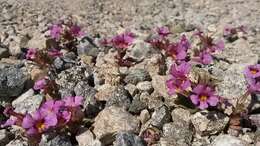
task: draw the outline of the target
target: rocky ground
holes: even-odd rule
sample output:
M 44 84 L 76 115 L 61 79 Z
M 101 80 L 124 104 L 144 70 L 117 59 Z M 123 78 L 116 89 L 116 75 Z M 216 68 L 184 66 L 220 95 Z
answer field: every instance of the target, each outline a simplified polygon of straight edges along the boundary
M 144 140 L 140 137 L 144 131 L 151 129 L 152 133 L 158 134 L 159 139 L 154 146 L 242 146 L 260 145 L 260 129 L 252 131 L 246 128 L 237 133 L 227 128 L 230 117 L 228 109 L 224 112 L 203 110 L 195 113 L 176 104 L 176 97 L 168 95 L 165 83 L 168 77 L 168 69 L 171 63 L 170 58 L 164 58 L 157 52 L 153 52 L 150 45 L 141 41 L 148 36 L 155 27 L 164 25 L 169 27 L 174 34 L 173 38 L 177 38 L 182 33 L 191 36 L 194 29 L 199 28 L 218 38 L 222 37 L 224 27 L 229 24 L 235 26 L 244 25 L 247 29 L 246 39 L 240 38 L 233 42 L 226 42 L 224 51 L 215 56 L 220 59 L 205 68 L 221 81 L 218 86 L 218 93 L 229 101 L 233 105 L 246 89 L 246 84 L 243 73 L 245 66 L 258 63 L 260 55 L 260 0 L 254 0 L 247 1 L 241 0 L 114 0 L 43 0 L 39 1 L 31 0 L 0 0 L 0 94 L 1 108 L 8 103 L 12 104 L 17 112 L 31 112 L 38 108 L 44 98 L 41 94 L 33 93 L 32 83 L 45 72 L 29 61 L 18 59 L 22 48 L 44 48 L 48 28 L 53 22 L 72 16 L 83 28 L 92 39 L 111 36 L 126 29 L 132 30 L 138 37 L 128 54 L 141 62 L 130 68 L 116 66 L 113 52 L 108 52 L 87 42 L 81 42 L 80 47 L 86 47 L 86 51 L 78 52 L 79 57 L 72 53 L 67 53 L 61 58 L 55 60 L 55 65 L 60 71 L 56 80 L 60 87 L 59 91 L 62 96 L 67 96 L 73 94 L 86 97 L 84 105 L 86 115 L 89 120 L 86 125 L 76 136 L 60 135 L 54 136 L 44 135 L 39 145 L 46 146 L 62 145 L 97 146 L 107 145 L 124 146 L 145 146 Z M 17 146 L 24 146 L 28 145 L 21 135 L 17 126 L 0 130 L 0 145 Z M 245 104 L 250 105 L 251 109 L 260 109 L 260 95 L 247 98 Z M 260 117 L 259 112 L 249 116 Z M 91 62 L 89 58 L 94 59 L 95 63 Z M 162 59 L 165 63 L 161 64 Z

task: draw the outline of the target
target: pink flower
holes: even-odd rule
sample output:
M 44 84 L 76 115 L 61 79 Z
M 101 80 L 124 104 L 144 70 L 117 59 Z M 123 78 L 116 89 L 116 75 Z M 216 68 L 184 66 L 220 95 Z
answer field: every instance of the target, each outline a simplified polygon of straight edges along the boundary
M 187 78 L 187 76 L 189 73 L 191 69 L 191 65 L 187 62 L 181 62 L 181 63 L 180 65 L 174 64 L 176 63 L 172 64 L 170 71 L 170 74 L 175 77 L 178 78 Z
M 54 118 L 51 116 L 44 116 L 39 110 L 32 114 L 32 115 L 27 113 L 22 122 L 22 126 L 25 130 L 26 129 L 27 134 L 30 135 L 40 134 L 46 131 L 50 128 L 56 126 L 58 122 L 56 118 Z
M 50 32 L 50 36 L 54 39 L 58 40 L 60 37 L 62 33 L 62 26 L 59 24 L 55 24 L 51 26 Z
M 85 99 L 81 96 L 68 96 L 70 97 L 65 97 L 65 99 L 63 101 L 65 102 L 65 106 L 72 107 L 77 107 L 83 104 L 83 99 Z
M 246 68 L 244 71 L 244 75 L 248 78 L 255 78 L 260 77 L 260 64 L 255 64 L 257 65 L 251 65 L 247 67 Z
M 186 90 L 187 88 L 191 86 L 191 84 L 190 80 L 186 79 L 176 78 L 177 77 L 172 77 L 172 78 L 166 81 L 166 87 L 167 85 L 169 95 L 172 95 L 176 93 L 181 93 L 181 92 Z
M 64 53 L 60 52 L 61 51 L 56 49 L 52 49 L 48 51 L 48 55 L 55 58 L 58 57 L 62 56 L 63 54 Z
M 76 37 L 80 37 L 86 34 L 82 31 L 80 26 L 76 25 L 72 25 L 70 28 L 69 32 L 73 35 L 72 36 Z
M 129 47 L 131 44 L 132 46 L 132 44 L 134 40 L 134 34 L 130 32 L 125 32 L 116 36 L 111 39 L 112 46 L 118 49 L 125 49 Z
M 32 48 L 31 48 L 27 50 L 26 59 L 30 60 L 34 60 L 36 58 L 37 50 L 38 49 Z
M 44 78 L 45 79 L 41 79 L 37 81 L 36 82 L 34 85 L 33 89 L 36 90 L 40 90 L 44 89 L 47 84 L 47 80 Z
M 199 54 L 198 62 L 199 62 L 205 65 L 210 64 L 213 60 L 213 59 L 210 53 L 209 53 L 205 51 L 201 52 Z
M 219 101 L 219 98 L 216 94 L 215 96 L 215 91 L 209 86 L 201 84 L 197 85 L 194 89 L 193 87 L 192 96 L 191 94 L 190 98 L 193 104 L 197 105 L 200 109 L 204 109 L 208 108 L 209 104 L 211 106 L 215 106 L 217 105 Z
M 163 37 L 167 37 L 170 33 L 171 35 L 171 33 L 168 28 L 169 27 L 162 26 L 164 27 L 159 27 L 156 29 L 156 33 L 157 32 L 159 36 Z
M 168 89 L 168 93 L 171 95 L 175 93 L 179 93 L 183 91 L 184 91 L 191 86 L 191 83 L 189 79 L 188 80 L 188 75 L 190 71 L 191 67 L 191 65 L 190 64 L 186 62 L 183 62 L 179 65 L 173 64 L 170 71 L 171 77 L 170 79 L 166 81 L 166 85 Z
M 183 35 L 180 41 L 176 43 L 172 43 L 168 46 L 166 50 L 167 54 L 171 56 L 175 59 L 177 60 L 181 60 L 185 59 L 187 55 L 187 51 L 190 47 L 190 44 L 185 35 Z
M 260 77 L 256 78 L 247 78 L 248 86 L 248 90 L 252 93 L 260 93 Z
M 17 119 L 16 117 L 12 116 L 10 116 L 8 120 L 3 124 L 2 123 L 1 128 L 8 127 L 9 126 L 16 125 Z

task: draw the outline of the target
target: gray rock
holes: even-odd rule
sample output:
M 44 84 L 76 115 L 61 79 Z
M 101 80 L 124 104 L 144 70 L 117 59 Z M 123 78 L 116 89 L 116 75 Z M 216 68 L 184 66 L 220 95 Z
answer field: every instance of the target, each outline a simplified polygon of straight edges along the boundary
M 131 97 L 130 93 L 126 90 L 125 89 L 123 86 L 118 86 L 113 92 L 108 99 L 107 103 L 106 104 L 107 107 L 111 106 L 115 105 L 113 106 L 123 107 L 124 109 L 128 109 L 130 107 L 131 101 L 132 100 Z
M 171 114 L 173 122 L 174 121 L 184 121 L 182 122 L 190 123 L 191 116 L 190 112 L 184 109 L 181 108 L 177 108 L 173 110 Z
M 137 89 L 141 90 L 139 91 L 145 92 L 152 93 L 153 91 L 152 83 L 148 81 L 143 81 L 145 82 L 140 82 L 136 85 Z
M 35 111 L 36 111 L 36 110 L 41 104 L 44 98 L 42 95 L 33 95 L 34 93 L 33 89 L 30 89 L 12 102 L 12 106 L 14 107 L 16 112 L 22 113 L 25 114 L 27 112 L 31 113 Z
M 166 86 L 166 82 L 167 78 L 166 76 L 155 75 L 153 76 L 152 77 L 152 85 L 154 89 L 154 91 L 155 91 L 161 95 L 159 96 L 162 96 L 166 98 L 169 97 L 168 92 L 168 90 Z
M 85 98 L 85 104 L 83 105 L 88 104 L 95 104 L 96 100 L 95 99 L 95 95 L 97 91 L 93 88 L 94 87 L 89 86 L 88 82 L 81 81 L 79 82 L 78 82 L 74 88 L 75 95 L 80 96 L 86 97 Z
M 233 136 L 227 135 L 221 135 L 217 136 L 211 144 L 211 146 L 247 146 L 247 144 L 245 142 L 238 138 Z
M 93 132 L 100 141 L 106 145 L 112 143 L 114 139 L 113 135 L 120 131 L 130 131 L 136 133 L 140 132 L 139 131 L 139 125 L 140 121 L 136 118 L 123 109 L 118 107 L 112 106 L 108 107 L 107 107 L 99 113 L 95 119 L 93 126 L 94 127 Z
M 63 70 L 64 66 L 64 61 L 59 57 L 57 57 L 54 61 L 53 63 L 56 69 L 59 70 Z
M 62 135 L 58 135 L 53 138 L 49 139 L 44 139 L 43 141 L 43 138 L 39 144 L 39 146 L 72 146 L 72 144 L 69 138 L 70 137 L 60 136 Z
M 98 142 L 95 142 L 94 136 L 92 132 L 89 130 L 85 130 L 85 131 L 76 136 L 76 140 L 77 140 L 79 146 L 98 146 L 98 144 L 97 144 Z M 100 144 L 102 145 L 101 142 Z
M 134 99 L 131 104 L 128 110 L 130 113 L 138 114 L 144 109 L 147 107 L 146 103 L 145 103 L 141 101 L 137 98 L 134 98 Z
M 0 130 L 0 145 L 3 146 L 10 142 L 14 137 L 12 134 L 5 129 L 1 129 L 3 130 Z
M 126 86 L 125 84 L 125 89 L 128 90 L 128 91 L 131 95 L 133 98 L 138 92 L 138 90 L 136 86 L 132 84 L 127 84 Z
M 83 40 L 85 41 L 81 41 L 77 47 L 77 51 L 78 55 L 86 55 L 90 56 L 97 57 L 99 52 L 99 49 L 88 41 L 89 40 Z
M 127 76 L 125 77 L 124 81 L 127 83 L 131 83 L 136 85 L 138 82 L 147 81 L 151 81 L 151 78 L 149 74 L 146 70 L 142 69 L 131 69 L 133 70 L 129 70 L 129 72 Z
M 212 135 L 216 134 L 220 132 L 225 128 L 229 121 L 229 117 L 219 112 L 213 111 L 201 111 L 196 113 L 191 117 L 191 121 L 196 131 L 196 133 L 203 136 L 204 135 Z
M 12 66 L 8 66 L 10 67 L 0 68 L 0 97 L 9 97 L 16 96 L 20 95 L 20 94 L 23 90 L 26 82 L 29 77 L 27 75 L 23 70 L 18 68 L 19 67 Z
M 145 143 L 141 138 L 134 134 L 129 132 L 119 132 L 116 137 L 116 140 L 114 146 L 145 146 Z
M 182 121 L 180 120 L 181 121 L 176 121 L 169 123 L 168 123 L 163 126 L 163 136 L 164 138 L 170 140 L 168 141 L 173 141 L 178 145 L 184 146 L 188 146 L 191 145 L 191 144 L 193 133 L 191 129 L 190 124 Z
M 2 57 L 3 58 L 7 58 L 9 55 L 8 49 L 4 48 L 3 49 L 0 45 L 0 61 Z
M 132 58 L 136 61 L 138 62 L 143 60 L 146 56 L 147 57 L 151 54 L 153 49 L 151 48 L 150 44 L 147 43 L 143 41 L 136 41 L 134 45 L 129 49 L 131 51 L 127 52 L 127 54 L 126 55 Z
M 29 146 L 29 144 L 25 141 L 20 139 L 16 139 L 11 141 L 5 146 Z
M 150 118 L 150 114 L 148 110 L 146 109 L 145 109 L 141 111 L 139 118 L 142 124 L 145 124 Z
M 168 123 L 169 121 L 170 123 L 171 117 L 170 112 L 168 108 L 168 107 L 163 105 L 163 106 L 160 107 L 156 109 L 152 115 L 151 122 L 152 125 L 159 128 L 162 128 L 164 124 Z

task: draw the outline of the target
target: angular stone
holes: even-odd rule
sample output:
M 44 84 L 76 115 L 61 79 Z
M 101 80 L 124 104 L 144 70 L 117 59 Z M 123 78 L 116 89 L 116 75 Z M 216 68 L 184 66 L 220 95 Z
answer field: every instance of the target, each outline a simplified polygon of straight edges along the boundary
M 41 143 L 40 141 L 39 146 L 73 146 L 69 138 L 64 136 L 58 135 L 53 138 L 46 140 L 41 140 Z
M 5 58 L 9 56 L 9 54 L 8 49 L 4 48 L 3 49 L 0 45 L 0 60 L 3 58 Z
M 76 140 L 77 140 L 79 146 L 92 146 L 94 141 L 94 137 L 93 133 L 89 130 L 85 130 L 85 131 L 76 136 Z
M 145 82 L 140 82 L 136 85 L 137 89 L 141 90 L 139 91 L 145 92 L 152 93 L 153 91 L 152 83 L 148 81 L 143 81 Z
M 180 108 L 177 108 L 173 110 L 171 114 L 173 122 L 174 121 L 183 121 L 187 123 L 190 123 L 191 116 L 190 112 L 184 109 Z
M 140 116 L 139 118 L 142 124 L 145 124 L 150 118 L 150 114 L 148 110 L 146 109 L 145 109 L 141 111 Z
M 240 139 L 236 137 L 228 135 L 220 135 L 218 136 L 217 136 L 211 144 L 211 146 L 247 146 L 248 144 Z
M 0 97 L 12 97 L 17 96 L 23 91 L 25 84 L 28 79 L 29 78 L 25 72 L 18 68 L 14 66 L 8 66 L 10 67 L 0 68 Z
M 152 125 L 159 128 L 162 128 L 164 124 L 168 123 L 168 121 L 169 123 L 171 119 L 170 112 L 167 106 L 162 106 L 158 108 L 157 108 L 152 115 L 151 122 Z
M 113 135 L 120 131 L 130 131 L 136 133 L 140 132 L 139 131 L 139 125 L 140 121 L 123 109 L 118 107 L 112 106 L 108 107 L 105 108 L 105 109 L 101 111 L 95 119 L 95 123 L 93 124 L 94 130 L 93 128 L 93 133 L 95 134 L 97 138 L 101 140 L 102 143 L 107 144 L 111 143 L 113 140 Z
M 138 136 L 132 133 L 128 132 L 119 132 L 116 137 L 116 140 L 114 146 L 144 146 L 146 145 L 143 139 L 142 139 Z
M 98 91 L 95 96 L 97 100 L 102 101 L 107 101 L 111 95 L 112 95 L 116 88 L 116 86 L 112 86 L 109 84 L 105 84 L 100 86 L 97 88 Z
M 154 75 L 156 76 L 152 76 L 152 85 L 154 89 L 154 91 L 155 91 L 161 95 L 161 96 L 165 97 L 169 97 L 168 92 L 168 88 L 167 90 L 166 83 L 167 78 L 166 76 Z
M 128 111 L 131 113 L 138 114 L 144 109 L 147 107 L 146 103 L 143 102 L 136 98 L 134 98 L 130 106 Z
M 12 106 L 14 107 L 16 112 L 22 113 L 25 114 L 27 112 L 31 113 L 35 111 L 37 110 L 35 109 L 38 109 L 41 104 L 43 100 L 43 96 L 41 95 L 33 95 L 34 93 L 33 89 L 30 89 L 12 102 Z
M 202 135 L 212 135 L 216 134 L 220 132 L 225 128 L 229 121 L 229 117 L 219 112 L 213 111 L 201 111 L 199 112 L 198 112 L 193 115 L 192 114 L 191 120 L 192 124 L 193 124 L 197 134 Z
M 125 77 L 124 81 L 127 83 L 131 83 L 135 85 L 139 82 L 146 81 L 151 81 L 151 78 L 149 74 L 146 70 L 142 69 L 131 69 L 133 70 L 129 70 L 129 72 L 127 76 Z
M 12 134 L 5 129 L 1 129 L 0 132 L 0 145 L 2 146 L 3 144 L 3 146 L 10 142 L 14 137 Z
M 112 95 L 110 95 L 107 101 L 106 105 L 107 107 L 111 106 L 115 106 L 122 107 L 125 109 L 128 109 L 130 107 L 131 101 L 132 100 L 131 97 L 130 93 L 126 90 L 125 90 L 124 86 L 118 86 L 112 93 Z

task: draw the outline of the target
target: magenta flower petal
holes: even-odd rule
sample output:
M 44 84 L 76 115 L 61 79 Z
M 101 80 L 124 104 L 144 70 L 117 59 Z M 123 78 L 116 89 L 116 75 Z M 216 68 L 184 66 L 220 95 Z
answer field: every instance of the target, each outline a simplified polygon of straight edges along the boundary
M 38 50 L 34 48 L 30 48 L 27 50 L 26 59 L 31 60 L 35 59 L 36 57 L 37 51 Z
M 40 90 L 44 88 L 47 84 L 47 83 L 46 79 L 41 79 L 37 81 L 36 81 L 33 88 L 35 90 Z
M 33 126 L 35 122 L 31 115 L 30 114 L 26 114 L 24 118 L 23 119 L 22 123 L 22 127 L 26 129 L 33 127 Z
M 202 53 L 198 56 L 200 56 L 200 61 L 201 63 L 207 65 L 205 64 L 210 64 L 213 60 L 212 56 L 208 53 L 204 52 L 200 52 Z
M 53 49 L 48 51 L 48 55 L 55 58 L 58 57 L 62 56 L 64 54 L 61 52 L 59 51 L 61 50 Z
M 208 108 L 208 105 L 206 101 L 202 102 L 201 100 L 200 103 L 199 108 L 203 110 L 204 109 Z
M 38 134 L 38 130 L 37 132 L 36 128 L 32 127 L 30 128 L 25 132 L 29 135 L 33 135 Z
M 45 119 L 45 123 L 47 129 L 48 128 L 52 126 L 56 126 L 58 122 L 56 115 L 49 115 L 44 118 Z
M 219 98 L 216 96 L 210 96 L 207 101 L 210 105 L 211 106 L 216 106 L 219 101 Z
M 80 26 L 76 25 L 74 25 L 70 27 L 70 33 L 75 37 L 80 37 L 86 34 L 82 31 L 82 30 Z
M 58 24 L 54 24 L 54 26 L 53 24 L 50 30 L 50 36 L 55 39 L 59 39 L 62 33 L 62 26 Z
M 196 105 L 199 103 L 199 97 L 196 95 L 191 95 L 190 98 L 193 104 Z
M 204 85 L 203 85 L 200 84 L 196 86 L 193 90 L 194 93 L 198 94 L 202 93 L 205 88 Z
M 80 96 L 76 96 L 74 97 L 75 99 L 75 104 L 78 105 L 78 106 L 83 104 L 83 101 L 84 97 Z
M 10 126 L 15 125 L 16 121 L 17 123 L 17 118 L 12 116 L 11 116 L 5 123 L 1 125 L 2 128 Z
M 164 27 L 158 27 L 156 30 L 159 36 L 163 37 L 167 37 L 171 32 L 169 31 L 168 27 L 162 26 Z

